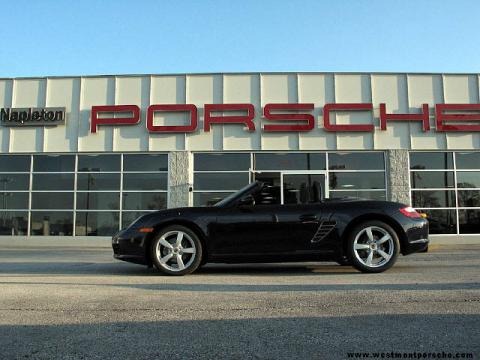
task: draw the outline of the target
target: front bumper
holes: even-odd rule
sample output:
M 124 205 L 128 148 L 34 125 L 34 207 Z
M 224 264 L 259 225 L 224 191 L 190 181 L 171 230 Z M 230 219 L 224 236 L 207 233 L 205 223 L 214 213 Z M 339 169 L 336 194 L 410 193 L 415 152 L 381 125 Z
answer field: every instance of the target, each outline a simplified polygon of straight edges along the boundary
M 147 234 L 140 233 L 136 231 L 126 229 L 119 232 L 112 237 L 112 248 L 114 253 L 113 257 L 116 259 L 139 264 L 148 264 L 148 259 L 146 250 L 147 240 Z

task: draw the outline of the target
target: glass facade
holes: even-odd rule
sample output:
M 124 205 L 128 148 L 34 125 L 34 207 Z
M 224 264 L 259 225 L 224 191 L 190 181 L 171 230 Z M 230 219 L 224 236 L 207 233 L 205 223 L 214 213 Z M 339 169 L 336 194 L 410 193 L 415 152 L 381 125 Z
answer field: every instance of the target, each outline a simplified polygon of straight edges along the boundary
M 168 162 L 168 154 L 47 154 L 40 155 L 0 155 L 0 235 L 110 236 L 143 213 L 166 208 L 167 204 Z
M 412 206 L 421 211 L 427 213 L 430 224 L 430 234 L 480 234 L 480 152 L 410 152 L 410 178 Z
M 384 152 L 344 152 L 338 153 L 316 152 L 309 153 L 305 152 L 297 153 L 263 152 L 261 153 L 200 153 L 194 154 L 194 189 L 193 202 L 194 206 L 212 205 L 251 181 L 260 180 L 273 187 L 278 188 L 277 196 L 269 196 L 269 203 L 297 203 L 314 198 L 310 190 L 315 190 L 315 182 L 319 188 L 317 192 L 330 197 L 357 197 L 382 200 L 386 200 L 385 165 Z M 302 189 L 302 183 L 309 184 L 308 189 Z M 280 185 L 283 184 L 284 194 L 280 194 Z

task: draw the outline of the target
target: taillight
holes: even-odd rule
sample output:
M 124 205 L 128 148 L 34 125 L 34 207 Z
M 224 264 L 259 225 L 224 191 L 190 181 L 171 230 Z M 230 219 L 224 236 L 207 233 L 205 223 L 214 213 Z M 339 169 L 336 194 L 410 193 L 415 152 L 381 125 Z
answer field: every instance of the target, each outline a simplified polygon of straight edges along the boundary
M 407 207 L 406 207 L 399 209 L 400 212 L 407 217 L 412 218 L 420 218 L 422 217 L 420 213 L 419 213 L 413 208 L 409 206 Z

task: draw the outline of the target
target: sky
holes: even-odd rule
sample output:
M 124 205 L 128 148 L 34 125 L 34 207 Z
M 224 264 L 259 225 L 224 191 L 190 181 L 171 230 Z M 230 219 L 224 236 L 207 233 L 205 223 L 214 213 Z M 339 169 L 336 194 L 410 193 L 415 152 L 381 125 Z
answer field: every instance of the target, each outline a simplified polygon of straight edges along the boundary
M 118 74 L 305 71 L 332 72 L 480 72 L 480 1 L 476 0 L 336 0 L 327 1 L 317 0 L 292 1 L 276 0 L 178 0 L 174 1 L 132 0 L 80 0 L 0 0 L 2 12 L 1 17 L 0 77 L 58 76 L 81 75 Z

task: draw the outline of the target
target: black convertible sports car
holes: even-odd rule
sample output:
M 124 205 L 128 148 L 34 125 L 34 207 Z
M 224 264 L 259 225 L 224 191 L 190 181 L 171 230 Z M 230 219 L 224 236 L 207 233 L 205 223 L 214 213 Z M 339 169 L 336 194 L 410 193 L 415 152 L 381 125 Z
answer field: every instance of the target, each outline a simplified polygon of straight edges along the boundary
M 373 273 L 385 271 L 394 264 L 399 253 L 405 255 L 426 250 L 428 245 L 428 221 L 409 206 L 393 202 L 352 199 L 317 199 L 311 203 L 282 205 L 267 201 L 278 196 L 278 188 L 255 181 L 211 207 L 197 207 L 169 209 L 143 215 L 113 237 L 112 242 L 114 257 L 118 259 L 152 266 L 169 275 L 184 275 L 192 272 L 205 263 L 285 262 L 290 261 L 336 261 L 344 265 L 352 265 L 360 271 Z

